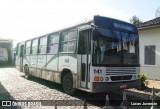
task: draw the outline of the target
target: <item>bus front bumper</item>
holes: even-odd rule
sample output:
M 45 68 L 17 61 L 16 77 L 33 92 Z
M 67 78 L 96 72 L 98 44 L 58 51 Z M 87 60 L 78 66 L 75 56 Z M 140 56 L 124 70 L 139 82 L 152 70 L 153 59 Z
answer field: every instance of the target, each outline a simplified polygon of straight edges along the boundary
M 112 91 L 119 91 L 124 89 L 135 88 L 139 88 L 141 83 L 140 80 L 133 80 L 135 81 L 130 81 L 116 82 L 93 82 L 93 88 L 92 92 L 95 93 L 107 92 Z

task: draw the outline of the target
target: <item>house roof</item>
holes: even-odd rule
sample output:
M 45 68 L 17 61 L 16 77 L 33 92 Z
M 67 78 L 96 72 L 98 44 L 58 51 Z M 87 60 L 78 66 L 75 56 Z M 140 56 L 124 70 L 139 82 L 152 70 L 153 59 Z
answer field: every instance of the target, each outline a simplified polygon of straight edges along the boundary
M 147 29 L 151 28 L 160 27 L 160 17 L 158 18 L 156 18 L 142 23 L 137 26 L 138 30 Z
M 0 37 L 0 43 L 12 43 L 13 41 L 13 39 L 9 38 Z

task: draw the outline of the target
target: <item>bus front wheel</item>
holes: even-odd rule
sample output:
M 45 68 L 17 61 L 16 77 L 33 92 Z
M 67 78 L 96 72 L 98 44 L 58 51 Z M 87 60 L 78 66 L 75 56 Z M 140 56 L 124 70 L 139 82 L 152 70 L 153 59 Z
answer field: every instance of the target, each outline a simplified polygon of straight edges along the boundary
M 63 88 L 66 93 L 70 95 L 74 95 L 76 91 L 76 90 L 73 86 L 73 78 L 71 74 L 70 73 L 66 73 L 63 78 Z

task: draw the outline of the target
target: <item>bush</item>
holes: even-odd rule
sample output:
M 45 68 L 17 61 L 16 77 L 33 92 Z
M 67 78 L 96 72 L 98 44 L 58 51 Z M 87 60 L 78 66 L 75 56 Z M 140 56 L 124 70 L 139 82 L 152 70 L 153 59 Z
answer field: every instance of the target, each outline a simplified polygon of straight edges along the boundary
M 146 87 L 148 84 L 149 83 L 145 80 L 147 80 L 147 76 L 144 74 L 140 74 L 141 87 L 142 89 L 146 88 Z

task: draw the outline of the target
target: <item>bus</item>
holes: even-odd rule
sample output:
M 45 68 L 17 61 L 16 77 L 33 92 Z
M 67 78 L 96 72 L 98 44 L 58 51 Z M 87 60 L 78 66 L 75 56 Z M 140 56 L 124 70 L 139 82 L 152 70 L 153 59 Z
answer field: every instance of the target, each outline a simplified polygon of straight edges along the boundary
M 1 38 L 0 39 L 0 67 L 2 65 L 11 64 L 13 61 L 13 41 L 11 39 Z
M 113 91 L 139 87 L 140 85 L 140 75 L 139 52 L 139 40 L 137 28 L 133 25 L 126 22 L 102 16 L 97 15 L 93 17 L 93 20 L 86 22 L 70 27 L 31 39 L 21 42 L 17 44 L 16 67 L 18 70 L 25 73 L 26 77 L 31 76 L 35 76 L 39 78 L 62 84 L 63 88 L 66 93 L 71 95 L 75 93 L 77 89 L 93 93 L 97 93 Z

